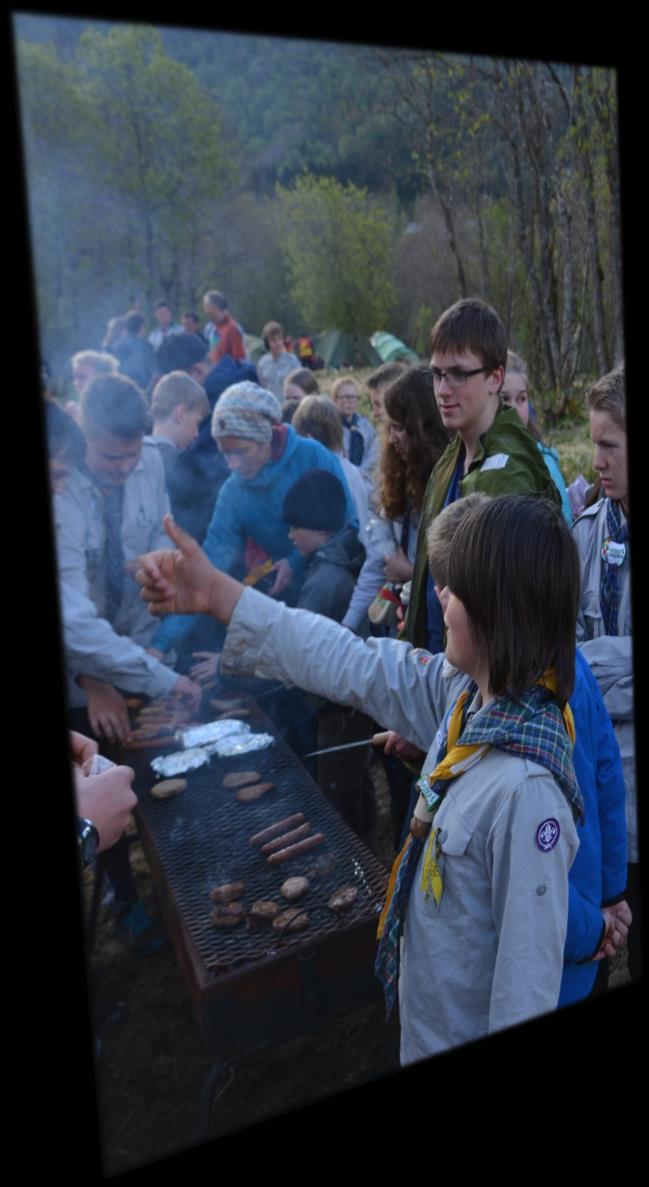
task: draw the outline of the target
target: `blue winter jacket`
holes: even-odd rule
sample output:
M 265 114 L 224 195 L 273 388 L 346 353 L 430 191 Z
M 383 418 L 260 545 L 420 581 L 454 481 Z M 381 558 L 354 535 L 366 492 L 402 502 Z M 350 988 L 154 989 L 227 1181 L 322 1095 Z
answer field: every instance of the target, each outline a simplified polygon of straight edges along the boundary
M 569 702 L 573 713 L 576 737 L 573 759 L 576 776 L 584 799 L 584 822 L 577 827 L 580 845 L 569 875 L 569 914 L 564 956 L 564 967 L 558 1006 L 564 1006 L 587 997 L 592 988 L 598 967 L 592 960 L 603 938 L 603 923 L 601 907 L 622 900 L 626 886 L 626 840 L 625 789 L 619 747 L 597 683 L 586 661 L 577 648 L 574 690 Z
M 346 523 L 358 528 L 357 513 L 344 473 L 336 456 L 318 441 L 298 436 L 292 426 L 286 425 L 286 445 L 280 457 L 267 463 L 253 479 L 243 479 L 238 470 L 230 475 L 221 488 L 203 546 L 205 552 L 214 565 L 223 571 L 233 573 L 242 565 L 246 540 L 251 539 L 275 560 L 287 557 L 295 576 L 284 597 L 294 604 L 305 575 L 305 560 L 294 548 L 288 536 L 289 526 L 282 517 L 283 501 L 290 487 L 306 472 L 313 469 L 324 469 L 338 477 L 344 487 L 346 498 Z M 196 620 L 195 616 L 173 615 L 166 618 L 154 636 L 152 645 L 164 652 L 177 647 Z
M 564 478 L 560 469 L 560 460 L 557 451 L 541 442 L 537 442 L 537 447 L 561 497 L 562 513 L 569 527 L 572 527 L 574 518 Z

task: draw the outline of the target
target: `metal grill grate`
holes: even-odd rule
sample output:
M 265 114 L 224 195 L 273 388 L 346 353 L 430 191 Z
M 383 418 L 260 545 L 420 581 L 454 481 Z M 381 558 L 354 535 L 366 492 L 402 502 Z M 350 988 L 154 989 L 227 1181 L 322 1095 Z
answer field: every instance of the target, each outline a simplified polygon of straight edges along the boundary
M 209 975 L 240 970 L 258 960 L 298 949 L 377 917 L 383 898 L 387 877 L 385 869 L 346 826 L 290 750 L 284 744 L 269 720 L 255 705 L 249 719 L 252 730 L 273 733 L 276 743 L 268 749 L 229 759 L 211 758 L 210 765 L 186 774 L 188 789 L 178 796 L 159 801 L 144 792 L 138 805 L 152 838 L 167 887 Z M 216 928 L 211 921 L 210 889 L 224 882 L 244 881 L 243 905 L 249 908 L 256 899 L 270 899 L 289 907 L 278 891 L 286 878 L 301 874 L 309 875 L 311 884 L 299 905 L 309 913 L 309 926 L 302 933 L 279 935 L 263 924 L 251 931 L 245 923 L 230 929 Z M 266 857 L 248 843 L 251 835 L 296 812 L 302 812 L 315 831 L 324 832 L 325 842 L 309 852 L 278 865 L 269 866 Z M 272 781 L 275 786 L 259 800 L 247 804 L 236 801 L 235 792 L 222 786 L 226 773 L 253 769 L 259 773 L 260 781 Z M 359 890 L 354 906 L 341 917 L 332 913 L 326 902 L 335 889 L 353 883 Z M 335 858 L 335 865 L 324 877 L 314 877 L 311 873 L 315 861 L 324 856 Z M 146 788 L 152 785 L 153 775 L 137 781 Z

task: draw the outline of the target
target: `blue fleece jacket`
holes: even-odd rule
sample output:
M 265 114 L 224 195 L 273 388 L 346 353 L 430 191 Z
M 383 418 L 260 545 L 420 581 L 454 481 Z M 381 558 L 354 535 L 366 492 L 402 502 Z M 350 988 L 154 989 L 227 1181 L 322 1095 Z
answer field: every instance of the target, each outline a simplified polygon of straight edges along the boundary
M 623 899 L 626 886 L 626 842 L 625 789 L 619 747 L 596 681 L 581 653 L 577 649 L 574 691 L 569 701 L 574 717 L 576 736 L 573 760 L 579 787 L 584 797 L 584 822 L 577 827 L 580 845 L 569 875 L 569 913 L 559 1005 L 564 1006 L 589 996 L 599 966 L 591 961 L 603 937 L 602 907 Z
M 305 473 L 313 469 L 324 469 L 338 477 L 344 487 L 346 498 L 346 523 L 358 528 L 356 509 L 343 471 L 336 456 L 318 441 L 298 436 L 290 425 L 286 425 L 286 443 L 280 456 L 268 462 L 254 478 L 244 480 L 238 470 L 231 474 L 221 488 L 203 546 L 205 552 L 214 565 L 223 571 L 232 573 L 242 564 L 246 540 L 251 539 L 276 561 L 287 557 L 295 576 L 285 596 L 294 603 L 305 575 L 305 559 L 294 549 L 288 536 L 289 526 L 282 517 L 283 501 L 290 487 Z M 166 618 L 154 636 L 152 645 L 164 652 L 177 647 L 196 620 L 195 616 L 173 615 Z

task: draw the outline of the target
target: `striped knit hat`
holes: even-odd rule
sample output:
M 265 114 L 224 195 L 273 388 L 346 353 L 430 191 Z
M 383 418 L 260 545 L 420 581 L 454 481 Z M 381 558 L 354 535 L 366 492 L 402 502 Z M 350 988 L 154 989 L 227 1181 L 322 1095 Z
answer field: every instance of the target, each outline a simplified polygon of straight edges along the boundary
M 272 435 L 272 425 L 281 423 L 282 417 L 281 405 L 277 399 L 270 391 L 251 381 L 243 381 L 227 388 L 220 397 L 215 406 L 212 418 L 211 432 L 215 440 L 221 437 L 235 437 L 259 442 L 270 443 Z

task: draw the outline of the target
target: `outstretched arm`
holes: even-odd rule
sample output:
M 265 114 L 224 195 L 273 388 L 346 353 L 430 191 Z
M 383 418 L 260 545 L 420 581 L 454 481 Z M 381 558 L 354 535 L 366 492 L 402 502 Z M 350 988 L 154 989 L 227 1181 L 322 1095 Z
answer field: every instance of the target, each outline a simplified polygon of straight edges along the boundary
M 214 567 L 195 539 L 178 526 L 169 514 L 164 519 L 164 528 L 176 549 L 160 549 L 140 557 L 136 578 L 142 589 L 142 597 L 148 602 L 151 613 L 160 616 L 175 613 L 207 613 L 226 626 L 229 622 L 235 606 L 244 588 L 242 584 Z
M 300 609 L 289 609 L 215 570 L 195 541 L 167 519 L 165 527 L 178 550 L 165 550 L 141 556 L 137 579 L 154 614 L 203 612 L 211 614 L 226 626 L 235 615 L 224 648 L 222 662 L 254 649 L 256 675 L 287 680 L 310 692 L 362 709 L 383 725 L 395 728 L 409 741 L 427 752 L 442 718 L 449 693 L 448 683 L 443 674 L 443 655 L 431 656 L 391 639 L 372 639 L 366 644 L 333 621 Z

